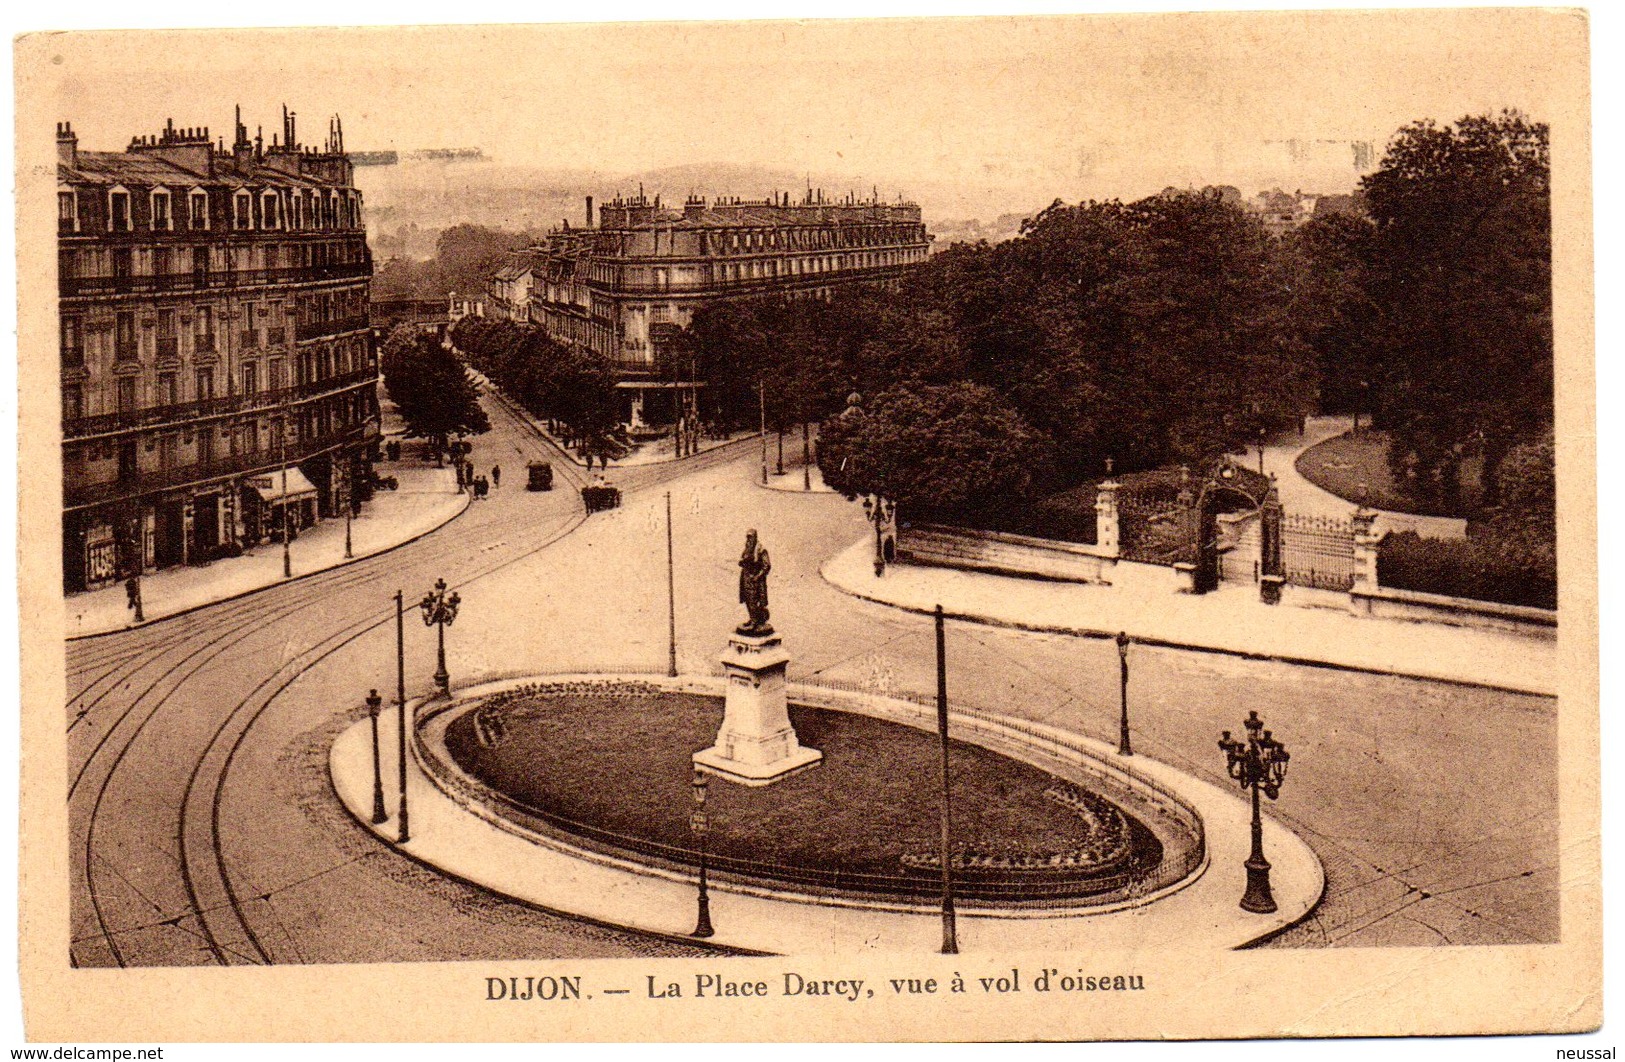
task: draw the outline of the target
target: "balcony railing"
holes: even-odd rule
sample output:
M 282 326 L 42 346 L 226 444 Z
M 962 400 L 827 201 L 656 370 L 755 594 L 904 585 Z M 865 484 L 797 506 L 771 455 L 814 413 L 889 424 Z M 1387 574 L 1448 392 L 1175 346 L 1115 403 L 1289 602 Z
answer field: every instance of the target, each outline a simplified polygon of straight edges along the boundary
M 855 267 L 841 269 L 795 273 L 781 272 L 777 275 L 735 279 L 685 280 L 682 284 L 670 283 L 663 285 L 623 280 L 611 286 L 614 293 L 626 295 L 713 294 L 741 294 L 749 292 L 818 287 L 829 284 L 868 280 L 881 280 L 904 275 L 920 263 L 903 263 L 890 265 Z
M 366 314 L 348 317 L 297 324 L 296 339 L 301 341 L 370 327 L 370 319 Z
M 136 294 L 223 289 L 281 284 L 367 278 L 373 274 L 370 258 L 362 262 L 259 270 L 199 272 L 117 276 L 62 277 L 59 282 L 59 295 L 65 297 L 123 294 Z
M 119 479 L 64 486 L 64 504 L 67 509 L 82 508 L 120 498 L 138 496 L 191 483 L 278 468 L 282 465 L 275 447 L 269 450 L 258 450 L 167 469 L 145 471 Z M 374 422 L 368 420 L 297 442 L 291 440 L 284 456 L 290 465 L 324 451 L 351 441 L 360 441 L 369 435 Z
M 71 439 L 178 424 L 311 401 L 375 382 L 377 378 L 373 370 L 362 370 L 309 383 L 264 391 L 251 395 L 236 395 L 65 420 L 63 427 L 64 438 Z

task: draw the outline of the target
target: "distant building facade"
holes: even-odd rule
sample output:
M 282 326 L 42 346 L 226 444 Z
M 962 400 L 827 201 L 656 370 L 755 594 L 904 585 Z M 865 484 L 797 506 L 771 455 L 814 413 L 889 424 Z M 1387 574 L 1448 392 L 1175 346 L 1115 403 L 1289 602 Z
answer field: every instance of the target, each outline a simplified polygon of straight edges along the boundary
M 488 314 L 537 324 L 556 340 L 585 346 L 614 360 L 624 377 L 620 386 L 629 392 L 629 420 L 637 427 L 649 392 L 681 386 L 681 370 L 664 366 L 661 348 L 669 337 L 688 324 L 696 308 L 720 299 L 775 294 L 823 297 L 844 286 L 892 286 L 929 255 L 931 241 L 917 204 L 849 198 L 833 202 L 811 191 L 794 203 L 788 194 L 758 200 L 689 198 L 680 210 L 663 208 L 658 197 L 617 198 L 603 205 L 595 220 L 591 198 L 586 203 L 587 227 L 555 229 L 542 243 L 510 258 L 491 278 Z
M 64 586 L 71 593 L 152 569 L 211 560 L 339 512 L 371 496 L 371 459 L 379 434 L 376 357 L 367 309 L 372 264 L 362 220 L 362 204 L 336 118 L 321 149 L 300 145 L 293 115 L 284 113 L 282 134 L 268 147 L 237 121 L 233 145 L 212 143 L 207 129 L 176 129 L 171 122 L 156 136 L 135 137 L 124 152 L 81 152 L 70 124 L 58 125 L 59 287 L 62 429 Z

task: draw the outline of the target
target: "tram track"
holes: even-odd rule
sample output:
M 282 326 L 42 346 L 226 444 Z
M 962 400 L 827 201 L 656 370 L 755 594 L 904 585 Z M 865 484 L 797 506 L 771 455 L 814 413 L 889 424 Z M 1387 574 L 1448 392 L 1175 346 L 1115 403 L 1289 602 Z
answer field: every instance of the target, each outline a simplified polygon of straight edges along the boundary
M 107 816 L 106 795 L 164 705 L 199 674 L 236 648 L 252 654 L 254 636 L 318 602 L 331 603 L 338 594 L 382 581 L 386 572 L 401 584 L 436 572 L 465 587 L 537 554 L 579 528 L 589 517 L 578 505 L 537 539 L 514 540 L 511 523 L 504 523 L 506 539 L 470 552 L 462 536 L 432 535 L 409 545 L 408 551 L 383 554 L 268 590 L 164 621 L 165 644 L 154 654 L 144 644 L 76 655 L 70 644 L 70 675 L 96 673 L 69 697 L 70 732 L 150 667 L 162 670 L 124 705 L 111 722 L 96 720 L 104 732 L 80 764 L 69 792 L 70 805 L 99 766 L 99 781 L 85 821 L 82 876 L 96 932 L 78 935 L 77 944 L 100 938 L 117 966 L 131 965 L 131 955 L 119 944 L 120 927 L 102 891 L 110 876 L 135 888 L 98 849 L 98 827 Z M 219 810 L 232 770 L 257 723 L 302 675 L 394 617 L 392 607 L 343 621 L 283 663 L 230 705 L 190 765 L 177 811 L 175 829 L 182 908 L 177 912 L 143 895 L 149 904 L 170 915 L 156 924 L 181 929 L 181 921 L 195 918 L 212 961 L 219 964 L 276 962 L 274 950 L 251 922 L 226 852 Z M 626 476 L 624 490 L 637 492 L 739 457 L 738 444 L 727 444 L 695 457 Z M 547 452 L 561 456 L 556 445 L 495 394 L 492 410 Z M 568 487 L 584 486 L 586 477 L 566 459 L 560 477 Z M 489 530 L 489 518 L 464 525 Z M 137 640 L 151 626 L 123 634 Z

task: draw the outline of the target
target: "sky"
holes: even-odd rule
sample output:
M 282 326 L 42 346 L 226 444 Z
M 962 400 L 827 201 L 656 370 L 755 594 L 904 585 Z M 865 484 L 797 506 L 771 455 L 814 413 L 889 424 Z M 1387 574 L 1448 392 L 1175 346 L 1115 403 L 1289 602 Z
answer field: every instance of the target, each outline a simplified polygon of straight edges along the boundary
M 886 196 L 929 181 L 1071 200 L 1147 194 L 1167 185 L 1233 184 L 1250 194 L 1272 184 L 1324 192 L 1349 191 L 1358 177 L 1351 141 L 1381 145 L 1403 123 L 1511 108 L 1547 118 L 1558 60 L 1530 19 L 1494 24 L 1475 11 L 1424 14 L 1343 12 L 853 21 L 452 27 L 415 30 L 263 31 L 229 42 L 216 32 L 165 32 L 160 40 L 86 34 L 35 41 L 51 54 L 41 86 L 55 116 L 72 120 L 83 148 L 120 150 L 135 133 L 155 132 L 167 117 L 229 136 L 233 103 L 271 138 L 284 102 L 300 114 L 303 139 L 320 139 L 329 114 L 340 113 L 351 150 L 477 146 L 501 164 L 628 174 L 688 163 L 733 162 L 849 178 L 856 188 L 878 183 Z

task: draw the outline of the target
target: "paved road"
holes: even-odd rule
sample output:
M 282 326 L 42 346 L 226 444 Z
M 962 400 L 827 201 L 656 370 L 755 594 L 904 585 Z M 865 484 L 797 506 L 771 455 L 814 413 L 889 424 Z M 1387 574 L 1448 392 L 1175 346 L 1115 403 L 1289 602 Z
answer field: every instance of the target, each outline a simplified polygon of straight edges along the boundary
M 817 576 L 820 561 L 867 530 L 860 509 L 834 495 L 761 490 L 750 442 L 679 464 L 620 472 L 626 507 L 586 518 L 569 488 L 538 495 L 519 490 L 522 462 L 549 449 L 493 405 L 494 432 L 478 441 L 475 463 L 509 468 L 508 484 L 433 535 L 393 553 L 161 624 L 70 646 L 68 702 L 74 961 L 85 966 L 695 954 L 699 949 L 533 910 L 434 874 L 366 836 L 336 804 L 324 773 L 329 739 L 359 717 L 366 688 L 393 689 L 393 591 L 412 599 L 443 575 L 465 599 L 447 646 L 454 683 L 495 675 L 581 669 L 664 669 L 667 650 L 665 493 L 672 495 L 680 665 L 709 671 L 737 614 L 735 565 L 746 527 L 758 528 L 773 557 L 772 614 L 793 656 L 791 675 L 881 690 L 934 690 L 929 620 L 844 596 Z M 1556 714 L 1553 700 L 1179 651 L 1134 649 L 1132 702 L 1136 749 L 1215 781 L 1223 771 L 1215 739 L 1256 707 L 1294 754 L 1278 812 L 1315 847 L 1328 868 L 1329 896 L 1315 917 L 1271 946 L 1531 942 L 1557 939 Z M 1115 649 L 1109 643 L 953 624 L 948 644 L 954 698 L 1114 740 L 1117 720 Z M 428 691 L 433 664 L 432 634 L 408 614 L 409 695 Z

